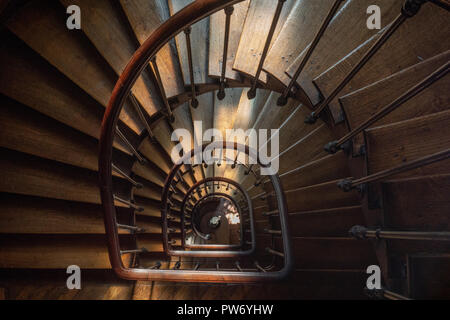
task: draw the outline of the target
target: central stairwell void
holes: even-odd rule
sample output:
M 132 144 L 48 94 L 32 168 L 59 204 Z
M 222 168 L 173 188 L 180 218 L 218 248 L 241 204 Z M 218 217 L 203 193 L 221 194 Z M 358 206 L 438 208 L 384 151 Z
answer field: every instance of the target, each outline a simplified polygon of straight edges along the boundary
M 84 0 L 28 1 L 17 3 L 1 18 L 3 43 L 0 49 L 0 123 L 1 168 L 0 255 L 0 283 L 13 299 L 40 291 L 14 281 L 30 270 L 53 274 L 77 264 L 86 274 L 113 270 L 115 276 L 133 285 L 133 294 L 126 298 L 236 299 L 361 298 L 371 297 L 391 299 L 449 298 L 450 294 L 450 116 L 449 105 L 450 17 L 448 0 Z M 213 128 L 224 138 L 227 129 L 268 131 L 268 144 L 254 148 L 249 142 L 214 138 L 199 145 L 203 134 L 196 129 L 199 121 L 204 131 Z M 65 24 L 67 6 L 75 4 L 82 9 L 82 30 L 68 31 Z M 383 22 L 380 30 L 367 29 L 367 6 L 378 5 Z M 368 266 L 380 267 L 383 286 L 367 291 Z M 192 138 L 176 160 L 172 157 L 181 129 Z M 154 296 L 146 291 L 148 286 L 169 282 Z M 270 129 L 276 129 L 280 152 L 271 154 L 276 139 Z M 205 152 L 210 152 L 213 161 L 194 161 Z M 276 161 L 279 170 L 267 175 L 264 170 Z M 259 156 L 266 152 L 271 155 L 267 163 Z M 41 294 L 54 299 L 51 292 Z

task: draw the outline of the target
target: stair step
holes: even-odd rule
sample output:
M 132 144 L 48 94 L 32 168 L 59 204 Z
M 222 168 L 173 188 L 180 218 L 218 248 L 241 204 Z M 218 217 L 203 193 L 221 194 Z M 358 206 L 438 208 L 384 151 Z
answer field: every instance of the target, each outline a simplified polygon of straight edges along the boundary
M 321 95 L 313 83 L 314 79 L 328 69 L 337 63 L 353 50 L 379 31 L 367 29 L 367 8 L 371 5 L 377 5 L 381 8 L 382 28 L 389 23 L 399 14 L 404 2 L 403 0 L 350 0 L 343 4 L 340 10 L 340 14 L 332 21 L 317 46 L 297 82 L 305 91 L 311 100 L 313 104 L 317 104 L 321 99 Z M 287 69 L 287 73 L 291 78 L 298 68 L 306 51 L 305 49 Z
M 93 137 L 98 138 L 104 109 L 81 89 L 74 84 L 11 34 L 5 34 L 4 38 L 9 45 L 0 47 L 0 66 L 3 71 L 0 75 L 0 89 L 2 93 L 32 108 L 37 111 Z M 13 74 L 14 77 L 8 76 Z
M 226 13 L 222 10 L 210 16 L 209 35 L 209 60 L 208 77 L 220 78 L 222 73 L 225 30 Z M 233 6 L 234 10 L 231 16 L 229 33 L 229 37 L 227 54 L 225 78 L 229 80 L 241 81 L 240 74 L 232 69 L 242 30 L 249 6 L 250 0 L 246 0 Z
M 359 90 L 357 90 L 340 98 L 339 100 L 345 112 L 347 121 L 351 129 L 355 128 L 381 109 L 393 101 L 399 96 L 418 83 L 450 59 L 450 51 L 447 51 L 403 70 Z M 424 115 L 442 111 L 448 108 L 448 78 L 443 78 L 415 97 L 401 105 L 400 107 L 376 122 L 373 126 L 378 126 L 410 119 Z M 354 150 L 359 150 L 361 145 L 364 143 L 362 133 L 353 139 L 354 145 Z
M 54 120 L 47 117 L 12 100 L 2 97 L 2 105 L 0 108 L 0 146 L 25 153 L 87 169 L 97 171 L 98 165 L 98 151 L 97 140 Z M 115 164 L 128 166 L 131 162 L 131 158 L 120 151 L 114 150 L 114 154 Z
M 105 237 L 104 235 L 84 235 L 0 235 L 0 268 L 49 269 L 65 269 L 71 265 L 76 265 L 83 269 L 111 269 Z M 121 242 L 127 242 L 131 249 L 131 242 L 128 236 L 124 235 Z M 129 260 L 130 254 L 122 256 L 125 265 Z
M 120 7 L 109 2 L 105 1 L 98 1 L 94 4 L 87 0 L 78 0 L 74 1 L 64 0 L 59 1 L 66 7 L 73 5 L 78 5 L 83 13 L 83 31 L 119 77 L 137 48 L 135 40 L 128 29 L 124 21 Z M 153 114 L 164 107 L 157 94 L 157 87 L 150 77 L 147 71 L 143 71 L 132 88 L 132 92 L 149 115 Z
M 341 151 L 335 154 L 326 156 L 313 161 L 280 175 L 281 182 L 284 190 L 292 189 L 310 186 L 345 177 L 350 176 L 350 172 L 348 167 L 347 158 L 343 151 Z
M 447 27 L 448 21 L 450 17 L 450 13 L 430 3 L 426 3 L 414 19 L 409 20 L 402 25 L 380 49 L 340 93 L 342 95 L 364 87 L 429 58 L 448 50 L 448 46 L 446 41 L 450 36 L 450 31 Z M 357 51 L 343 59 L 337 64 L 313 80 L 324 96 L 328 96 L 358 61 L 363 52 Z M 329 105 L 331 110 L 338 110 L 340 107 L 336 98 Z M 431 19 L 435 22 L 426 28 L 422 27 L 427 24 Z
M 164 173 L 168 174 L 171 169 L 173 165 L 170 156 L 161 146 L 158 142 L 153 143 L 148 140 L 150 139 L 144 139 L 138 149 L 140 153 L 144 155 L 152 164 L 158 166 Z
M 447 214 L 450 210 L 450 200 L 448 196 L 450 183 L 450 175 L 436 175 L 432 176 L 417 177 L 405 179 L 391 180 L 383 183 L 383 201 L 385 224 L 390 227 L 397 230 L 408 229 L 416 230 L 445 231 L 450 229 L 450 221 Z
M 193 71 L 195 84 L 201 84 L 210 83 L 212 80 L 208 78 L 208 60 L 209 58 L 207 54 L 208 50 L 209 34 L 208 30 L 209 28 L 209 17 L 208 17 L 194 24 L 190 35 L 191 41 Z M 183 76 L 184 82 L 187 86 L 191 84 L 189 73 L 188 52 L 185 34 L 183 32 L 178 35 L 175 38 Z M 185 7 L 193 2 L 193 0 L 170 0 L 169 2 L 170 14 L 173 15 Z
M 372 245 L 369 241 L 360 241 L 349 238 L 343 237 L 292 237 L 292 247 L 294 255 L 294 261 L 296 268 L 303 269 L 314 269 L 318 270 L 325 269 L 353 269 L 364 269 L 373 264 L 377 264 L 377 260 Z M 277 238 L 278 246 L 282 239 Z
M 408 267 L 410 290 L 409 296 L 414 299 L 441 299 L 450 295 L 450 279 L 448 270 L 450 270 L 450 255 L 410 255 L 408 258 Z
M 148 37 L 169 17 L 169 9 L 166 1 L 160 0 L 155 1 L 137 0 L 120 0 L 120 3 L 126 15 L 139 43 L 143 44 Z M 167 97 L 171 97 L 184 92 L 184 85 L 179 62 L 175 47 L 171 41 L 159 50 L 157 56 L 157 65 L 161 76 L 161 80 Z
M 329 10 L 333 4 L 335 0 L 308 0 L 306 1 L 296 1 L 285 23 L 268 54 L 263 69 L 272 76 L 286 85 L 291 81 L 285 71 L 289 66 L 313 40 L 316 33 L 319 29 Z
M 319 210 L 323 209 L 353 206 L 359 204 L 359 197 L 357 191 L 344 192 L 337 187 L 337 182 L 341 180 L 337 180 L 297 189 L 285 191 L 286 200 L 289 212 Z M 270 197 L 271 201 L 272 197 Z
M 0 191 L 5 192 L 36 196 L 57 199 L 91 203 L 97 204 L 101 203 L 98 187 L 98 176 L 97 172 L 68 165 L 5 149 L 0 149 L 1 156 L 0 163 L 4 177 L 0 181 Z M 126 197 L 126 191 L 129 187 L 128 183 L 121 179 L 113 178 L 113 184 L 116 194 Z
M 138 162 L 135 162 L 133 166 L 132 171 L 134 174 L 139 176 L 163 188 L 167 175 L 158 168 L 155 166 L 148 164 L 148 163 L 143 165 Z
M 321 237 L 346 237 L 351 227 L 355 225 L 364 225 L 364 220 L 362 210 L 360 206 L 355 206 L 351 207 L 345 207 L 330 209 L 310 211 L 306 212 L 290 213 L 289 218 L 289 224 L 292 237 L 293 236 L 306 237 L 310 236 Z
M 321 125 L 303 137 L 302 137 L 289 147 L 281 152 L 279 158 L 279 174 L 282 174 L 307 163 L 313 160 L 318 159 L 326 155 L 326 154 L 323 148 L 326 143 L 333 140 L 333 136 L 329 128 L 324 124 Z
M 0 217 L 0 233 L 5 234 L 103 234 L 105 233 L 102 209 L 100 205 L 44 198 L 14 194 L 2 193 L 2 199 Z M 161 220 L 139 215 L 137 225 L 145 230 L 146 233 L 161 233 Z M 130 224 L 130 209 L 126 208 L 117 208 L 117 212 L 118 223 L 128 225 Z M 117 230 L 121 234 L 127 234 L 130 232 L 121 228 Z
M 43 3 L 29 3 L 21 8 L 6 24 L 8 28 L 28 45 L 89 94 L 101 104 L 106 107 L 114 87 L 117 77 L 114 72 L 89 41 L 83 35 L 69 30 L 66 26 L 65 19 L 67 15 L 63 6 L 56 2 L 47 2 Z M 125 103 L 120 119 L 124 121 L 127 125 L 137 133 L 142 132 L 142 126 L 131 105 Z M 26 21 L 34 21 L 33 26 Z
M 378 172 L 424 156 L 429 155 L 448 148 L 450 141 L 450 111 L 444 111 L 442 112 L 433 114 L 378 127 L 372 128 L 366 131 L 366 137 L 368 157 L 368 171 L 370 174 Z M 449 161 L 445 160 L 434 164 L 400 174 L 402 177 L 415 175 L 420 172 L 422 174 L 449 173 Z
M 244 24 L 241 35 L 233 66 L 234 70 L 241 72 L 248 76 L 255 77 L 261 57 L 269 32 L 276 9 L 278 1 L 268 0 L 252 0 L 250 4 Z M 294 4 L 294 1 L 286 1 L 284 5 L 272 39 L 272 44 L 277 37 Z M 267 75 L 262 71 L 260 79 L 263 83 L 267 82 Z

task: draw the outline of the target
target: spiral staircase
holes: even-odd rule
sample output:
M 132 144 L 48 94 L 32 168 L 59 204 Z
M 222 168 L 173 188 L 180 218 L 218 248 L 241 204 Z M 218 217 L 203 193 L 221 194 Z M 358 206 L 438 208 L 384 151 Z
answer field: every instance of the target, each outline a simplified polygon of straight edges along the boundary
M 0 298 L 13 299 L 363 299 L 369 296 L 391 299 L 433 299 L 450 297 L 450 121 L 449 100 L 450 17 L 448 0 L 156 0 L 98 0 L 22 1 L 6 1 L 1 5 L 0 94 L 0 168 Z M 202 134 L 193 126 L 197 121 L 224 134 L 229 129 L 278 129 L 279 149 L 277 174 L 263 175 L 264 164 L 249 146 L 219 139 L 181 152 L 179 162 L 172 162 L 173 132 L 183 128 L 192 135 L 192 147 Z M 66 267 L 77 264 L 82 270 L 82 290 L 66 289 Z M 75 4 L 82 9 L 82 30 L 68 30 L 66 7 Z M 383 287 L 376 290 L 364 290 L 370 265 L 380 265 Z M 380 31 L 367 28 L 366 8 L 378 4 L 383 22 Z M 191 161 L 208 148 L 212 149 L 213 163 Z

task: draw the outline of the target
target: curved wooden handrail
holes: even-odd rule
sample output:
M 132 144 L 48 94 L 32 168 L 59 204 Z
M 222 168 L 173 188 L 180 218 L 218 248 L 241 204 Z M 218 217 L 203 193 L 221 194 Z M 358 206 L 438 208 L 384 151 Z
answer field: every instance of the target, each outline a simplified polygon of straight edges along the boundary
M 283 241 L 285 257 L 284 266 L 281 270 L 265 273 L 249 272 L 171 270 L 126 268 L 122 261 L 120 251 L 115 208 L 113 198 L 112 173 L 112 149 L 118 118 L 124 103 L 129 94 L 132 87 L 143 70 L 160 49 L 179 33 L 196 22 L 218 11 L 244 0 L 197 0 L 174 15 L 161 25 L 141 46 L 135 53 L 117 81 L 103 118 L 99 144 L 99 184 L 106 232 L 107 236 L 109 256 L 112 268 L 120 278 L 132 280 L 203 282 L 247 283 L 281 279 L 287 276 L 294 266 L 291 258 L 291 250 L 289 241 Z M 279 178 L 275 176 L 271 177 L 274 187 L 279 195 L 277 199 L 280 210 L 280 220 L 282 229 L 287 231 L 285 235 L 289 240 L 286 203 Z M 167 222 L 163 228 L 167 234 Z

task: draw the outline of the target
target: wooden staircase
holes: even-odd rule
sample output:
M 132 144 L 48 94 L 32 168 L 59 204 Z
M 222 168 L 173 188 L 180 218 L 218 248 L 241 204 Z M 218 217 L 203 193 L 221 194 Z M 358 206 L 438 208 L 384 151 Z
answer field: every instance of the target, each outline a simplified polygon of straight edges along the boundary
M 357 224 L 372 229 L 402 231 L 449 232 L 450 159 L 376 179 L 346 192 L 337 185 L 387 170 L 450 149 L 449 68 L 436 80 L 377 121 L 364 128 L 333 153 L 323 147 L 353 131 L 394 100 L 447 64 L 450 56 L 450 37 L 448 3 L 440 0 L 424 2 L 416 16 L 408 18 L 341 89 L 312 124 L 304 119 L 329 97 L 381 37 L 402 10 L 405 0 L 343 0 L 308 58 L 308 52 L 335 0 L 249 0 L 236 3 L 228 24 L 225 10 L 212 14 L 170 40 L 144 68 L 124 103 L 117 127 L 123 138 L 113 140 L 113 181 L 118 224 L 142 227 L 139 233 L 119 228 L 122 250 L 147 249 L 140 254 L 128 253 L 121 256 L 128 266 L 151 267 L 160 261 L 170 269 L 180 260 L 182 269 L 192 269 L 197 261 L 167 256 L 163 244 L 161 197 L 172 164 L 172 131 L 182 127 L 198 138 L 193 122 L 202 121 L 203 129 L 216 128 L 223 133 L 227 129 L 280 129 L 279 175 L 286 199 L 295 271 L 288 279 L 268 284 L 211 285 L 119 280 L 111 270 L 98 185 L 98 147 L 102 117 L 115 85 L 134 53 L 159 26 L 194 0 L 81 0 L 41 2 L 33 0 L 8 8 L 0 30 L 3 41 L 0 47 L 0 171 L 0 286 L 6 299 L 259 299 L 364 299 L 368 265 L 381 265 L 384 287 L 406 297 L 422 299 L 449 298 L 450 242 L 382 238 L 362 240 L 351 237 L 348 230 Z M 265 228 L 281 227 L 277 219 L 275 194 L 268 180 L 257 181 L 258 165 L 250 175 L 241 166 L 223 165 L 183 167 L 188 174 L 176 178 L 174 204 L 179 207 L 188 189 L 207 177 L 226 177 L 238 182 L 252 198 L 257 239 L 263 243 L 272 241 Z M 74 293 L 65 288 L 65 269 L 73 263 L 83 268 L 83 290 Z M 82 8 L 82 30 L 67 30 L 65 8 L 74 3 Z M 382 10 L 382 30 L 369 30 L 366 26 L 366 7 L 377 4 Z M 169 222 L 174 245 L 180 246 L 183 226 L 178 215 Z M 279 107 L 279 99 L 292 81 L 286 105 Z M 263 246 L 256 249 L 261 261 L 267 258 Z M 229 35 L 225 62 L 223 49 L 227 27 Z M 276 25 L 272 25 L 277 6 L 282 6 Z M 248 99 L 251 86 L 257 87 L 255 99 Z M 280 248 L 281 237 L 274 236 L 274 248 Z M 303 69 L 297 79 L 291 79 L 303 62 Z M 220 260 L 224 269 L 233 264 L 227 259 Z M 225 97 L 216 94 L 224 87 Z

